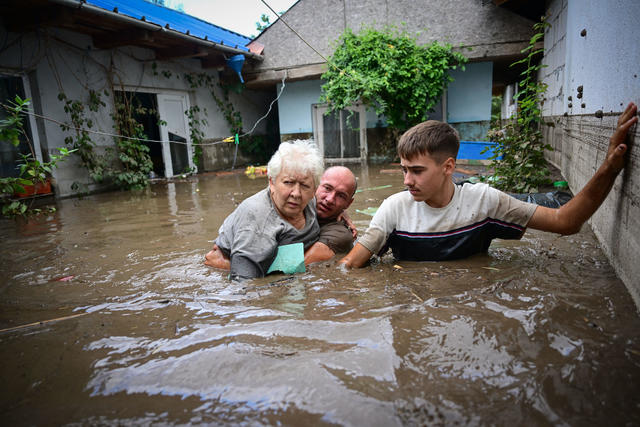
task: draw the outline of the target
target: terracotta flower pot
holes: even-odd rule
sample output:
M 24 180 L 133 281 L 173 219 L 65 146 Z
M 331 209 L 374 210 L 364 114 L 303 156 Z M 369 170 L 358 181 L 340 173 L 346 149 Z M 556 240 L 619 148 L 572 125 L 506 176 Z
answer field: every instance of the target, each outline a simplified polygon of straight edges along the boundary
M 35 195 L 51 194 L 52 192 L 51 187 L 51 183 L 49 177 L 43 182 L 38 181 L 33 185 L 23 185 L 25 192 L 16 192 L 17 197 L 27 197 Z

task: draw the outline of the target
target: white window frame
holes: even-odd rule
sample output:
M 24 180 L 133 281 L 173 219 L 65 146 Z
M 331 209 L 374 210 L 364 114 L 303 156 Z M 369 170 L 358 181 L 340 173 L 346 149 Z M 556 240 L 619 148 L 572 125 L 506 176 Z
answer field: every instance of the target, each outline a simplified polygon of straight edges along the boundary
M 360 103 L 356 103 L 351 106 L 344 109 L 345 110 L 359 112 L 359 120 L 360 156 L 347 158 L 343 157 L 344 147 L 342 139 L 343 133 L 340 133 L 341 139 L 341 158 L 325 158 L 325 163 L 345 163 L 366 161 L 368 151 L 367 147 L 366 128 L 366 108 L 364 104 Z M 329 109 L 328 104 L 312 104 L 312 115 L 314 140 L 317 142 L 323 157 L 325 152 L 324 145 L 324 130 L 322 117 Z M 341 129 L 342 131 L 342 121 L 340 121 Z

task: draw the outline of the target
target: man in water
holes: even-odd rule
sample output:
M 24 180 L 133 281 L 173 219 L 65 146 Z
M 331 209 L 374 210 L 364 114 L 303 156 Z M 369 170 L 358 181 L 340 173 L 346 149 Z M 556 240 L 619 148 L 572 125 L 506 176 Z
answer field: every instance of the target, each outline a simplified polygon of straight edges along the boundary
M 343 214 L 353 201 L 357 185 L 354 174 L 347 168 L 343 166 L 335 166 L 327 169 L 322 176 L 315 194 L 317 216 L 320 227 L 320 234 L 319 239 L 305 254 L 305 264 L 327 260 L 331 258 L 337 253 L 347 253 L 352 247 L 354 238 L 351 230 L 343 221 L 339 221 L 338 217 Z
M 320 227 L 320 234 L 318 239 L 305 253 L 305 265 L 330 259 L 337 253 L 347 253 L 352 247 L 354 238 L 350 227 L 337 218 L 352 204 L 357 185 L 354 174 L 347 168 L 342 166 L 336 166 L 326 169 L 320 180 L 320 184 L 315 192 L 317 217 Z M 215 268 L 230 269 L 229 259 L 221 251 L 215 243 L 213 249 L 206 254 L 204 264 Z
M 629 129 L 638 121 L 636 104 L 630 103 L 617 122 L 616 130 L 611 137 L 607 153 L 603 163 L 586 185 L 573 199 L 558 209 L 549 208 L 520 201 L 485 184 L 455 185 L 451 178 L 455 168 L 459 142 L 458 133 L 448 124 L 436 121 L 429 121 L 416 125 L 403 134 L 398 143 L 398 151 L 407 191 L 395 194 L 386 199 L 379 208 L 366 231 L 346 257 L 339 261 L 349 267 L 362 267 L 373 254 L 380 254 L 391 248 L 396 259 L 419 261 L 438 261 L 464 258 L 487 250 L 493 238 L 520 239 L 527 227 L 565 235 L 577 233 L 605 199 L 619 173 L 623 169 L 628 148 L 625 142 Z

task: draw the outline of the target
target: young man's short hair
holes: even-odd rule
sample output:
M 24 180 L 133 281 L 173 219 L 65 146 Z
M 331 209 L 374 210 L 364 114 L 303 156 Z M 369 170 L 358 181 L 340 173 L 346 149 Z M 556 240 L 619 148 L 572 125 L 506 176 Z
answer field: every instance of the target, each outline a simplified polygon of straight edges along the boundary
M 399 140 L 397 147 L 398 155 L 403 158 L 410 160 L 417 156 L 427 154 L 434 158 L 438 163 L 442 163 L 449 157 L 456 159 L 460 144 L 458 132 L 454 128 L 447 124 L 439 121 L 432 120 L 428 120 L 412 127 L 403 134 Z

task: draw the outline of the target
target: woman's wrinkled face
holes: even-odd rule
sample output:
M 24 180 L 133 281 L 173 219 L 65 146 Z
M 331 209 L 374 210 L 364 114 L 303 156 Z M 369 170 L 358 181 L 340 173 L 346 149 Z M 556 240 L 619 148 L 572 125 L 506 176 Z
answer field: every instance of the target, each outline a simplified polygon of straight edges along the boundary
M 313 178 L 311 174 L 306 175 L 283 168 L 279 175 L 273 180 L 269 179 L 269 186 L 271 193 L 271 197 L 276 208 L 282 217 L 286 219 L 295 219 L 300 217 L 303 213 L 304 209 L 313 197 L 316 189 Z

